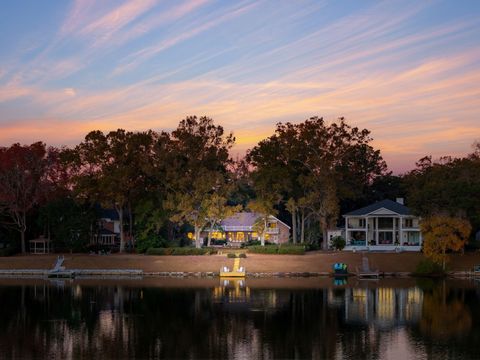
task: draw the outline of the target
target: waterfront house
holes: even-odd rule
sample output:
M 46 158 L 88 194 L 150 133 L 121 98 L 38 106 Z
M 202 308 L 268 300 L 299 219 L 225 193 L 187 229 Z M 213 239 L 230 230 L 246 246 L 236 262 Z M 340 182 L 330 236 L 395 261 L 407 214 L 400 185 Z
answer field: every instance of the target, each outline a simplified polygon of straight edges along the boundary
M 261 219 L 261 215 L 251 212 L 239 212 L 221 221 L 220 225 L 215 229 L 207 229 L 202 235 L 205 239 L 208 235 L 208 232 L 211 232 L 212 239 L 222 240 L 226 240 L 228 245 L 235 246 L 239 246 L 243 243 L 252 240 L 259 240 L 261 235 L 254 231 L 255 223 Z M 288 242 L 290 234 L 290 227 L 286 224 L 271 214 L 268 218 L 265 240 L 277 244 Z
M 120 241 L 120 222 L 118 214 L 114 209 L 99 209 L 100 215 L 98 222 L 97 231 L 93 234 L 91 243 L 97 245 L 112 246 L 119 245 Z
M 346 242 L 345 250 L 379 250 L 402 251 L 420 251 L 422 244 L 422 236 L 419 225 L 419 217 L 412 214 L 409 208 L 404 205 L 402 197 L 394 201 L 387 199 L 350 212 L 342 216 L 345 218 L 345 227 L 344 234 Z

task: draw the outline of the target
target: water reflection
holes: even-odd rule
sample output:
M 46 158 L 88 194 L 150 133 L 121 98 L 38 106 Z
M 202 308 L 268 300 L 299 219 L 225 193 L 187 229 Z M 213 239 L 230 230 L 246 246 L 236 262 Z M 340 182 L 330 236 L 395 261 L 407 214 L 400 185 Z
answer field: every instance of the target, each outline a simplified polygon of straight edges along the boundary
M 297 286 L 302 281 L 292 282 L 287 286 L 279 280 L 209 280 L 205 282 L 178 279 L 175 283 L 122 282 L 116 283 L 71 281 L 16 283 L 0 284 L 0 355 L 6 358 L 52 357 L 67 358 L 153 358 L 355 358 L 478 358 L 479 342 L 480 290 L 474 284 L 445 282 L 436 283 L 362 282 L 353 284 L 317 283 L 311 281 L 308 286 Z

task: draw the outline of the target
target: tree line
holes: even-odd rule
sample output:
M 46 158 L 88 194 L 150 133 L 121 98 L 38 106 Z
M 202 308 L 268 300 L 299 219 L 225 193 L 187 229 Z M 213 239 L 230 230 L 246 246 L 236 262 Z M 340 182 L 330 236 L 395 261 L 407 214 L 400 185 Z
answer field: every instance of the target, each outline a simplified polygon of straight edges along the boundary
M 480 204 L 474 195 L 480 194 L 480 145 L 476 145 L 473 153 L 463 158 L 444 158 L 434 162 L 430 156 L 421 159 L 413 171 L 397 177 L 390 172 L 378 149 L 373 148 L 370 131 L 349 125 L 343 117 L 330 123 L 317 116 L 298 123 L 278 123 L 274 133 L 251 148 L 242 159 L 233 159 L 230 154 L 236 138 L 210 118 L 191 116 L 181 121 L 173 132 L 147 130 L 134 133 L 120 129 L 106 133 L 96 130 L 87 134 L 82 142 L 75 147 L 49 148 L 42 142 L 26 145 L 14 144 L 8 147 L 0 147 L 0 223 L 4 238 L 12 240 L 22 252 L 26 252 L 26 237 L 43 234 L 60 246 L 78 251 L 85 248 L 96 229 L 99 208 L 115 209 L 120 221 L 120 251 L 124 251 L 130 240 L 134 239 L 138 250 L 180 242 L 188 245 L 185 233 L 191 228 L 196 248 L 202 246 L 201 231 L 215 228 L 223 218 L 243 209 L 257 212 L 262 220 L 255 226 L 261 240 L 265 244 L 266 222 L 268 215 L 276 215 L 292 226 L 291 242 L 327 247 L 326 231 L 337 224 L 342 213 L 384 198 L 406 197 L 409 206 L 419 215 L 429 217 L 440 213 L 464 218 L 475 228 L 480 227 Z

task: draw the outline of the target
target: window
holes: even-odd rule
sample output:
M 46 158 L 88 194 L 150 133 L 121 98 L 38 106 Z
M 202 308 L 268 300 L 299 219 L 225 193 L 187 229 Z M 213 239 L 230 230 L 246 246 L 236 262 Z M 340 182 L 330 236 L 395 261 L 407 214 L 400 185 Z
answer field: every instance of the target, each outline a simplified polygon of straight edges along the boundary
M 419 232 L 408 232 L 407 235 L 407 244 L 404 245 L 416 246 L 419 246 L 420 244 L 420 236 Z
M 363 218 L 349 218 L 348 221 L 348 227 L 353 229 L 360 228 L 365 228 L 366 220 Z
M 388 245 L 393 244 L 393 232 L 380 232 L 378 233 L 379 237 L 379 244 L 384 245 Z
M 393 229 L 393 218 L 384 218 L 380 217 L 379 219 L 378 217 L 378 228 L 381 229 Z
M 413 219 L 405 219 L 405 227 L 408 228 L 412 228 L 413 226 Z

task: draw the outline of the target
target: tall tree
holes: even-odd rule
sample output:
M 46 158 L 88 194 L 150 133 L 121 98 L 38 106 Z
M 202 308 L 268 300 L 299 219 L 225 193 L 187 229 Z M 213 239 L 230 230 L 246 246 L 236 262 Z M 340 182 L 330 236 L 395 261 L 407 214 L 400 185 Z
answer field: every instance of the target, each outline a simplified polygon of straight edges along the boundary
M 220 223 L 224 219 L 228 217 L 233 215 L 242 209 L 242 205 L 231 206 L 227 204 L 227 198 L 218 193 L 214 193 L 205 200 L 205 204 L 206 224 L 209 228 L 208 235 L 207 246 L 211 246 L 211 238 L 212 232 Z
M 261 246 L 265 246 L 266 235 L 268 228 L 268 223 L 270 216 L 278 214 L 274 207 L 276 199 L 269 194 L 264 194 L 259 196 L 255 199 L 250 202 L 248 206 L 249 209 L 259 216 L 255 222 L 253 226 L 253 230 L 259 234 L 261 242 Z
M 228 183 L 228 166 L 232 161 L 229 155 L 229 151 L 233 145 L 235 140 L 232 134 L 225 135 L 223 127 L 214 124 L 213 120 L 207 117 L 190 116 L 180 122 L 179 126 L 171 134 L 169 166 L 167 172 L 168 192 L 166 206 L 172 213 L 172 221 L 188 223 L 194 226 L 195 242 L 195 247 L 202 247 L 200 236 L 202 230 L 208 223 L 209 200 L 214 193 L 223 194 Z
M 78 197 L 102 204 L 102 206 L 115 209 L 118 214 L 120 223 L 120 253 L 125 250 L 125 236 L 124 225 L 125 213 L 128 209 L 130 217 L 133 208 L 132 204 L 137 190 L 142 189 L 145 179 L 143 163 L 149 159 L 153 142 L 153 132 L 127 132 L 121 128 L 105 135 L 100 131 L 91 131 L 85 138 L 71 153 L 72 157 L 72 163 L 75 168 L 75 188 Z
M 459 216 L 466 217 L 475 228 L 480 227 L 480 203 L 477 198 L 480 191 L 480 158 L 475 151 L 471 154 L 462 158 L 443 157 L 438 160 L 433 160 L 431 156 L 427 156 L 419 160 L 416 168 L 405 176 L 405 181 L 409 205 L 419 216 L 426 217 L 441 213 L 446 213 L 454 217 Z
M 44 183 L 47 166 L 47 150 L 44 143 L 38 142 L 30 145 L 23 146 L 17 143 L 9 147 L 0 147 L 0 211 L 5 212 L 8 216 L 8 221 L 4 224 L 15 227 L 20 232 L 21 242 L 21 251 L 25 254 L 26 248 L 25 235 L 27 228 L 27 214 L 33 207 L 39 203 L 43 195 L 44 189 Z
M 369 145 L 371 139 L 369 130 L 349 126 L 342 117 L 336 122 L 328 124 L 322 118 L 313 117 L 299 124 L 278 124 L 275 134 L 261 142 L 247 153 L 246 159 L 253 169 L 252 175 L 255 188 L 283 195 L 283 201 L 292 217 L 292 236 L 295 243 L 297 239 L 297 222 L 301 226 L 300 239 L 304 238 L 303 229 L 307 217 L 315 216 L 319 222 L 323 232 L 323 238 L 326 239 L 327 228 L 334 222 L 338 215 L 339 201 L 345 198 L 353 198 L 359 196 L 373 179 L 386 171 L 386 165 L 379 152 Z M 324 240 L 324 248 L 328 245 Z

